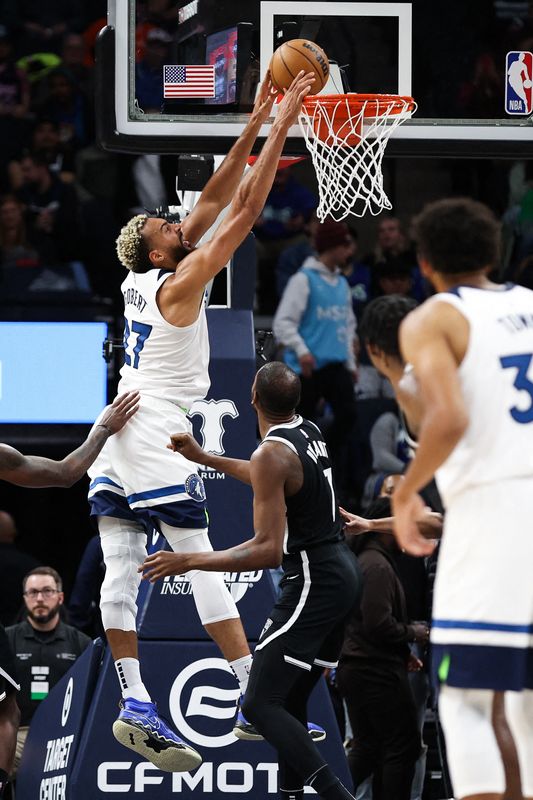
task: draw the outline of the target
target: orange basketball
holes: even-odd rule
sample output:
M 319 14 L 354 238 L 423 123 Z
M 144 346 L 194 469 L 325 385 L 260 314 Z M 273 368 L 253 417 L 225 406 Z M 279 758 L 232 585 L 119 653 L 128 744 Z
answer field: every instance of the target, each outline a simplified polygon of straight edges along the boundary
M 274 51 L 269 67 L 272 81 L 275 87 L 280 91 L 288 89 L 295 78 L 301 70 L 315 73 L 314 81 L 311 87 L 311 94 L 318 94 L 326 83 L 329 75 L 329 61 L 323 50 L 313 42 L 303 39 L 294 39 L 284 43 Z

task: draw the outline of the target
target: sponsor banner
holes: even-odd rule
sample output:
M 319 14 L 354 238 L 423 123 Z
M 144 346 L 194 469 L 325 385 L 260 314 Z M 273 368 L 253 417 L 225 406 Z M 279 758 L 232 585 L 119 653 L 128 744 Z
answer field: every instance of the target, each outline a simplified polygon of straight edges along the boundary
M 255 348 L 252 313 L 244 310 L 208 309 L 207 315 L 211 350 L 210 370 L 211 388 L 207 398 L 194 404 L 190 414 L 196 439 L 200 442 L 203 448 L 219 455 L 248 459 L 256 446 L 256 416 L 251 404 L 251 387 L 255 373 Z M 147 639 L 209 640 L 197 614 L 190 582 L 182 575 L 161 580 L 153 587 L 143 586 L 140 595 L 141 612 L 138 618 L 139 638 Z M 252 494 L 250 487 L 211 469 L 201 469 L 209 515 L 209 536 L 214 549 L 225 549 L 253 537 Z M 268 571 L 226 572 L 225 581 L 238 606 L 248 638 L 256 641 L 273 603 L 272 585 Z M 161 538 L 154 549 L 162 549 Z
M 63 800 L 73 796 L 70 790 L 70 779 L 79 745 L 86 716 L 91 700 L 103 652 L 103 642 L 97 639 L 85 651 L 37 708 L 30 727 L 17 777 L 17 797 L 39 800 Z
M 118 713 L 117 703 L 120 694 L 114 666 L 110 657 L 106 655 L 86 723 L 72 775 L 67 785 L 66 800 L 95 800 L 128 793 L 160 800 L 178 796 L 196 798 L 237 798 L 246 793 L 259 800 L 277 797 L 277 767 L 275 751 L 267 743 L 238 741 L 232 731 L 239 686 L 215 644 L 203 642 L 140 642 L 143 678 L 161 714 L 171 721 L 182 737 L 193 745 L 203 756 L 204 763 L 192 773 L 164 773 L 119 744 L 113 737 L 111 727 Z M 347 786 L 351 786 L 342 744 L 325 683 L 320 682 L 310 702 L 310 717 L 328 730 L 328 738 L 318 746 L 324 757 Z

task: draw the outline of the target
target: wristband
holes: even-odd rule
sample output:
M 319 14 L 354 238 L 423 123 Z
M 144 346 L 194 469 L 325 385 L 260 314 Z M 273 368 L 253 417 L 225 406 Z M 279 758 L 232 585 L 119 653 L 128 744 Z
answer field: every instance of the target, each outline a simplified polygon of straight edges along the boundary
M 100 423 L 95 427 L 101 427 L 105 429 L 109 435 L 113 435 L 113 433 L 108 426 L 102 423 Z

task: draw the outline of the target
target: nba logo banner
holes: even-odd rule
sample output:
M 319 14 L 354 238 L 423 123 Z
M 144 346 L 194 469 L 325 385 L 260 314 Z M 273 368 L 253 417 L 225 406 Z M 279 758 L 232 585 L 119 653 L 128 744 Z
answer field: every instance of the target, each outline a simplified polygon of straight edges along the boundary
M 533 53 L 526 51 L 510 51 L 506 57 L 506 85 L 505 106 L 506 114 L 527 115 L 533 112 Z

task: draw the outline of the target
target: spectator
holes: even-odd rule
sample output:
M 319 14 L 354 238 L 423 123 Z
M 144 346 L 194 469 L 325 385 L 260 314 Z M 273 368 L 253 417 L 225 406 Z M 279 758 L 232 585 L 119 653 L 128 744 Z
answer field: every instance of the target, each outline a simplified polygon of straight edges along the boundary
M 290 277 L 297 272 L 307 258 L 312 255 L 316 255 L 313 242 L 315 235 L 319 228 L 319 223 L 315 213 L 312 213 L 309 219 L 305 224 L 303 230 L 305 237 L 300 239 L 294 244 L 288 246 L 283 249 L 279 257 L 276 267 L 276 286 L 278 298 L 282 297 Z
M 347 280 L 350 287 L 353 309 L 355 315 L 358 321 L 363 310 L 368 301 L 372 299 L 372 274 L 369 266 L 356 258 L 358 251 L 357 236 L 352 229 L 351 234 L 354 246 L 354 255 L 343 270 L 343 273 Z
M 51 173 L 56 175 L 63 181 L 69 183 L 73 181 L 75 168 L 73 152 L 71 148 L 60 140 L 59 124 L 52 119 L 42 118 L 37 120 L 33 130 L 29 150 L 33 154 L 43 157 L 49 166 Z M 23 184 L 21 161 L 27 152 L 23 152 L 20 157 L 11 161 L 8 167 L 10 186 L 13 191 L 17 191 Z
M 4 625 L 12 625 L 19 612 L 23 602 L 21 586 L 24 576 L 31 570 L 38 566 L 39 562 L 30 555 L 19 550 L 15 544 L 17 533 L 15 522 L 12 516 L 4 511 L 0 511 L 0 622 Z
M 141 109 L 146 112 L 160 111 L 163 103 L 163 67 L 167 60 L 169 48 L 172 38 L 164 29 L 153 28 L 148 31 L 146 38 L 144 57 L 135 65 L 135 97 Z
M 69 31 L 79 31 L 83 30 L 84 15 L 83 0 L 17 0 L 17 12 L 22 24 L 22 33 L 19 43 L 19 48 L 22 55 L 30 53 L 45 52 L 60 53 L 63 35 Z
M 262 213 L 256 222 L 253 231 L 257 239 L 258 273 L 258 310 L 263 313 L 272 313 L 276 305 L 275 268 L 282 251 L 294 244 L 305 241 L 305 227 L 317 205 L 317 198 L 296 180 L 289 166 L 278 170 Z
M 301 376 L 302 387 L 301 400 L 298 410 L 306 419 L 317 420 L 320 399 L 327 400 L 333 414 L 333 422 L 325 435 L 334 469 L 339 492 L 343 493 L 348 478 L 342 468 L 347 451 L 347 442 L 355 422 L 354 382 L 356 375 L 355 345 L 356 341 L 356 325 L 348 283 L 340 271 L 353 256 L 353 242 L 346 224 L 330 220 L 319 226 L 314 242 L 317 255 L 308 257 L 299 271 L 290 279 L 275 316 L 273 324 L 274 333 L 279 343 L 285 347 L 284 361 Z
M 18 733 L 14 772 L 18 770 L 31 720 L 40 703 L 63 676 L 90 643 L 89 637 L 60 620 L 60 610 L 64 600 L 61 577 L 53 568 L 44 566 L 35 568 L 25 576 L 22 584 L 26 614 L 26 619 L 18 624 L 10 627 L 6 631 L 11 648 L 15 654 L 18 679 L 21 685 L 18 701 L 21 712 L 21 724 Z
M 7 29 L 4 25 L 0 25 L 0 114 L 5 121 L 5 117 L 21 118 L 27 115 L 29 110 L 30 96 L 28 83 L 25 74 L 16 66 L 12 56 L 12 43 Z
M 39 253 L 42 262 L 49 266 L 55 266 L 79 258 L 80 238 L 77 210 L 77 198 L 73 188 L 59 180 L 51 171 L 44 156 L 35 154 L 26 154 L 21 161 L 21 166 L 23 183 L 18 192 L 18 197 L 25 206 L 28 237 Z
M 415 251 L 399 219 L 394 217 L 385 217 L 380 220 L 378 227 L 376 249 L 364 261 L 372 267 L 373 275 L 373 297 L 382 294 L 400 294 L 412 296 L 420 303 L 426 295 L 422 278 L 417 263 Z
M 411 448 L 405 431 L 397 414 L 391 411 L 387 411 L 378 417 L 371 429 L 370 436 L 370 444 L 372 456 L 372 471 L 367 480 L 363 500 L 363 506 L 368 505 L 375 497 L 387 473 L 402 473 L 412 456 Z
M 88 50 L 86 42 L 83 36 L 77 33 L 69 32 L 65 34 L 62 43 L 61 57 L 63 69 L 73 80 L 78 88 L 82 91 L 85 97 L 92 103 L 94 98 L 94 83 L 93 68 L 87 65 L 88 54 Z
M 38 108 L 40 115 L 53 120 L 59 125 L 60 140 L 74 151 L 78 150 L 91 140 L 93 132 L 93 119 L 86 98 L 76 84 L 74 79 L 65 68 L 57 68 L 50 73 L 47 79 L 48 85 L 48 92 Z
M 408 671 L 421 669 L 423 663 L 410 653 L 409 642 L 427 642 L 429 632 L 426 624 L 409 624 L 404 592 L 396 571 L 394 557 L 397 546 L 393 536 L 378 531 L 351 538 L 349 543 L 357 554 L 364 578 L 360 606 L 348 621 L 345 640 L 337 673 L 337 683 L 345 699 L 354 738 L 348 758 L 355 788 L 373 774 L 374 798 L 409 800 L 416 762 L 420 754 L 421 744 L 414 702 L 408 680 Z M 390 499 L 380 497 L 368 511 L 368 518 L 390 517 Z
M 40 265 L 39 256 L 35 248 L 28 242 L 24 217 L 24 207 L 14 195 L 7 195 L 0 199 L 0 266 L 2 283 L 7 281 L 14 276 L 14 270 L 25 268 L 34 268 Z
M 16 153 L 20 142 L 26 134 L 28 123 L 26 119 L 29 110 L 30 100 L 29 85 L 24 72 L 17 67 L 12 57 L 12 43 L 7 29 L 4 25 L 0 25 L 0 133 L 1 163 L 6 164 Z
M 411 261 L 411 265 L 416 263 L 416 257 L 403 227 L 399 219 L 395 217 L 385 216 L 378 221 L 377 237 L 376 246 L 372 254 L 365 258 L 365 262 L 372 266 L 385 261 L 405 255 Z

